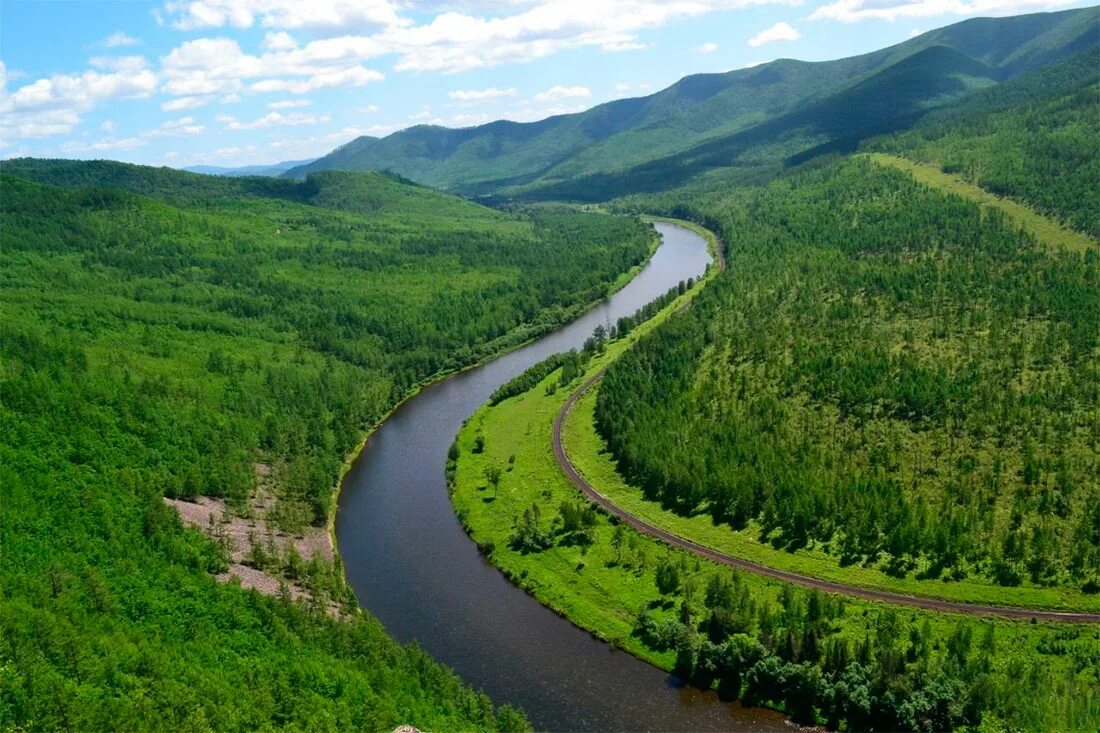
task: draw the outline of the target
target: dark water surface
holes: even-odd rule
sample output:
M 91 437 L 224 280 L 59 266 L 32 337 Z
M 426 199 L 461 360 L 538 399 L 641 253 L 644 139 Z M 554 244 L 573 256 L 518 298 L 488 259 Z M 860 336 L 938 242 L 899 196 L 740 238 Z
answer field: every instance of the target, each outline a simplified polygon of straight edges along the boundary
M 348 579 L 361 605 L 379 618 L 392 635 L 404 642 L 416 639 L 434 658 L 453 667 L 464 680 L 487 693 L 496 704 L 508 702 L 523 708 L 537 729 L 557 731 L 626 730 L 787 730 L 779 713 L 721 703 L 713 693 L 680 686 L 677 679 L 598 640 L 551 612 L 510 582 L 484 559 L 457 521 L 449 500 L 444 473 L 447 451 L 462 423 L 486 401 L 497 387 L 550 354 L 581 346 L 596 326 L 629 315 L 682 280 L 702 274 L 710 260 L 703 238 L 681 227 L 658 224 L 664 242 L 638 276 L 606 302 L 564 328 L 482 366 L 436 383 L 400 407 L 372 436 L 344 480 L 336 520 L 337 541 Z

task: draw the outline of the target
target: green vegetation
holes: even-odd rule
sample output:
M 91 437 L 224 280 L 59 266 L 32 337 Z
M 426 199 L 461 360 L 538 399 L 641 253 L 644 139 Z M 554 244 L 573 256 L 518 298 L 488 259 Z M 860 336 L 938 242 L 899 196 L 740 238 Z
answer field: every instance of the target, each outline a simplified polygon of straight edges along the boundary
M 920 183 L 941 191 L 956 195 L 979 204 L 985 210 L 994 209 L 1005 216 L 1008 221 L 1024 230 L 1046 247 L 1082 253 L 1096 247 L 1096 241 L 1086 235 L 1068 228 L 1026 206 L 1009 199 L 999 197 L 954 175 L 945 173 L 934 166 L 880 153 L 873 153 L 869 156 L 875 163 L 896 168 L 907 173 Z
M 1091 608 L 1100 582 L 1100 502 L 1097 403 L 1098 266 L 1096 253 L 1052 252 L 975 204 L 925 188 L 901 173 L 855 159 L 794 176 L 761 189 L 734 191 L 707 206 L 720 217 L 733 277 L 720 277 L 689 313 L 638 346 L 609 371 L 599 391 L 594 419 L 626 478 L 651 500 L 684 515 L 704 514 L 733 531 L 790 552 L 812 552 L 841 566 L 875 567 L 887 576 L 926 580 L 924 593 L 936 595 L 941 580 L 1020 586 L 1013 596 L 1027 603 L 1030 587 L 1077 588 L 1075 604 Z M 1032 603 L 1065 602 L 1074 595 L 1035 593 Z
M 653 319 L 590 354 L 586 368 L 562 388 L 560 370 L 547 375 L 524 393 L 480 409 L 460 432 L 449 465 L 453 502 L 464 525 L 490 561 L 543 603 L 612 644 L 705 687 L 714 686 L 724 698 L 783 709 L 796 720 L 856 730 L 945 729 L 972 725 L 983 730 L 1093 729 L 1100 720 L 1100 631 L 1093 627 L 1019 623 L 895 609 L 800 589 L 729 570 L 667 547 L 578 504 L 579 493 L 557 468 L 549 440 L 551 422 L 573 390 L 596 372 L 690 315 L 675 315 L 688 295 L 674 301 Z
M 257 481 L 255 463 L 272 465 L 279 521 L 289 529 L 325 520 L 342 460 L 380 416 L 423 381 L 545 332 L 603 295 L 621 273 L 645 259 L 653 232 L 631 219 L 557 212 L 509 216 L 379 174 L 327 174 L 302 182 L 210 178 L 120 164 L 18 161 L 3 165 L 2 358 L 0 546 L 4 557 L 0 613 L 0 727 L 22 729 L 389 729 L 403 722 L 437 730 L 525 728 L 521 713 L 497 709 L 415 648 L 398 646 L 372 618 L 358 613 L 335 568 L 288 558 L 287 570 L 306 574 L 314 603 L 291 604 L 214 581 L 227 564 L 224 549 L 194 530 L 185 530 L 161 497 L 222 496 L 243 513 Z M 325 615 L 332 601 L 345 607 L 346 619 Z M 32 182 L 13 172 L 69 186 Z
M 420 125 L 382 138 L 360 137 L 309 164 L 290 171 L 289 176 L 327 169 L 389 169 L 421 182 L 474 194 L 498 197 L 600 201 L 635 192 L 662 191 L 704 175 L 713 167 L 732 167 L 753 176 L 826 152 L 851 150 L 868 137 L 910 127 L 930 111 L 970 93 L 1091 49 L 1094 60 L 1100 40 L 1100 15 L 1094 7 L 1062 12 L 967 20 L 870 54 L 820 63 L 781 60 L 725 73 L 690 76 L 651 96 L 612 101 L 577 114 L 561 115 L 530 123 L 499 121 L 463 130 Z
M 1095 186 L 1100 177 L 1100 159 L 1095 153 L 1100 134 L 1100 55 L 1093 50 L 978 94 L 926 120 L 911 131 L 876 141 L 869 147 L 936 166 L 947 174 L 955 174 L 995 195 L 1013 198 L 1090 236 L 1100 240 L 1100 195 Z

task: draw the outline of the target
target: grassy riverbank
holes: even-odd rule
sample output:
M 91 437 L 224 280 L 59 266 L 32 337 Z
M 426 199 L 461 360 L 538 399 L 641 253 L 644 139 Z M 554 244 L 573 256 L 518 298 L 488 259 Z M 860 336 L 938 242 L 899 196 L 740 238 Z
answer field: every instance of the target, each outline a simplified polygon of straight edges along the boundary
M 491 562 L 543 603 L 598 636 L 666 670 L 680 669 L 705 684 L 719 684 L 726 677 L 705 675 L 693 666 L 703 657 L 705 628 L 716 614 L 706 589 L 717 580 L 731 577 L 731 571 L 669 548 L 599 516 L 580 532 L 565 532 L 561 504 L 578 501 L 579 493 L 559 471 L 552 454 L 550 438 L 553 419 L 573 389 L 674 313 L 697 291 L 691 291 L 621 340 L 610 343 L 568 387 L 554 388 L 562 376 L 557 370 L 525 394 L 479 410 L 459 434 L 452 476 L 452 498 L 460 519 Z M 895 609 L 880 604 L 817 595 L 743 573 L 735 575 L 739 634 L 758 642 L 792 668 L 819 670 L 812 718 L 826 721 L 840 714 L 825 701 L 827 691 L 836 699 L 836 657 L 820 650 L 846 650 L 854 658 L 868 653 L 861 668 L 871 677 L 886 665 L 900 665 L 891 678 L 895 689 L 929 697 L 922 680 L 969 680 L 966 693 L 957 695 L 985 713 L 983 726 L 996 730 L 999 721 L 1024 728 L 1091 728 L 1100 718 L 1096 664 L 1100 657 L 1100 633 L 1094 627 L 1010 622 Z M 790 710 L 789 690 L 777 682 L 770 691 L 738 682 L 736 694 L 757 703 Z M 512 544 L 525 515 L 548 537 L 548 548 L 523 552 Z M 656 576 L 675 566 L 679 587 L 663 594 L 657 589 Z M 687 628 L 687 641 L 670 642 L 652 629 Z M 1021 679 L 1027 679 L 1031 692 L 1026 700 L 1016 693 Z M 814 607 L 822 618 L 807 626 L 806 617 Z M 639 615 L 646 616 L 649 631 L 639 633 Z M 490 479 L 499 470 L 498 485 Z
M 643 492 L 623 479 L 593 422 L 598 386 L 583 395 L 570 413 L 564 425 L 563 436 L 571 460 L 580 473 L 618 506 L 643 520 L 720 552 L 805 576 L 861 587 L 960 602 L 1027 608 L 1100 612 L 1100 596 L 1086 594 L 1073 587 L 1003 587 L 976 577 L 953 581 L 890 577 L 876 566 L 858 565 L 842 566 L 836 557 L 813 547 L 792 553 L 759 541 L 759 527 L 752 522 L 742 531 L 731 531 L 728 525 L 716 524 L 708 514 L 681 515 L 645 498 Z

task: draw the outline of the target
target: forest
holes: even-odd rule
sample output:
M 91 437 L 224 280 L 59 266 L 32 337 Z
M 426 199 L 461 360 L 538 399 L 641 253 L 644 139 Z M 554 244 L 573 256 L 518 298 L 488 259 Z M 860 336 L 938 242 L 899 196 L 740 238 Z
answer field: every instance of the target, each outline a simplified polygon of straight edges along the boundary
M 224 496 L 235 510 L 247 512 L 260 463 L 272 466 L 278 501 L 274 516 L 289 531 L 326 521 L 342 463 L 369 427 L 418 384 L 543 333 L 605 295 L 618 277 L 648 256 L 653 230 L 631 219 L 556 211 L 505 215 L 380 174 L 324 174 L 299 184 L 221 179 L 115 164 L 36 161 L 3 165 L 4 245 L 0 262 L 4 322 L 0 459 L 4 497 L 0 536 L 4 554 L 0 726 L 17 728 L 250 730 L 275 726 L 301 730 L 384 729 L 409 722 L 424 729 L 523 729 L 523 714 L 493 705 L 415 647 L 400 647 L 371 617 L 357 613 L 335 566 L 319 572 L 318 588 L 346 610 L 341 620 L 323 613 L 324 603 L 286 603 L 213 580 L 227 562 L 222 549 L 195 530 L 185 530 L 162 497 Z M 64 187 L 16 176 L 17 171 Z
M 909 609 L 806 589 L 717 565 L 651 538 L 583 500 L 545 447 L 551 424 L 577 385 L 658 338 L 708 297 L 704 288 L 687 311 L 674 304 L 616 337 L 579 353 L 582 371 L 570 377 L 564 365 L 548 370 L 543 362 L 516 381 L 526 386 L 482 407 L 465 425 L 447 459 L 452 501 L 464 527 L 488 559 L 530 594 L 612 645 L 626 650 L 699 687 L 716 690 L 720 699 L 778 708 L 796 722 L 839 730 L 1090 730 L 1100 717 L 1096 692 L 1100 633 L 1087 624 L 1033 623 Z M 576 464 L 590 481 L 599 477 L 590 464 Z M 565 436 L 573 457 L 575 434 Z
M 909 132 L 874 140 L 867 147 L 938 165 L 944 172 L 957 174 L 993 193 L 1021 201 L 1075 229 L 1100 239 L 1100 217 L 1095 182 L 1100 180 L 1100 161 L 1094 153 L 1100 136 L 1100 117 L 1096 113 L 1100 100 L 1100 68 L 1096 52 L 1088 52 L 980 92 L 961 103 L 931 115 Z
M 700 513 L 790 552 L 809 547 L 825 550 L 842 564 L 876 565 L 891 575 L 946 580 L 977 576 L 1001 585 L 1071 585 L 1091 594 L 1100 590 L 1100 513 L 1096 355 L 1100 309 L 1100 261 L 1095 250 L 1080 255 L 1046 250 L 994 213 L 923 187 L 901 173 L 877 168 L 865 160 L 851 159 L 797 172 L 763 188 L 731 190 L 704 205 L 728 246 L 729 272 L 703 293 L 695 307 L 640 343 L 609 370 L 596 400 L 596 424 L 626 477 L 652 499 L 685 514 Z

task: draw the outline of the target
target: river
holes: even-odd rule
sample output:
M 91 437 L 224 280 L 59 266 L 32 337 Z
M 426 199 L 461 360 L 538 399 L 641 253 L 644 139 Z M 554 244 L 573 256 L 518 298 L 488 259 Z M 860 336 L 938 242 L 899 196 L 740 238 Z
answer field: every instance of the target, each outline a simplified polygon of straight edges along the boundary
M 705 241 L 692 231 L 674 225 L 657 224 L 663 242 L 640 273 L 620 291 L 571 324 L 481 366 L 433 384 L 402 405 L 369 439 L 343 481 L 336 518 L 336 535 L 347 578 L 361 605 L 381 620 L 390 634 L 404 642 L 415 640 L 436 659 L 454 668 L 466 682 L 486 692 L 498 704 L 507 702 L 522 708 L 538 730 L 567 731 L 610 730 L 788 730 L 779 713 L 720 702 L 714 693 L 682 685 L 678 679 L 600 641 L 550 611 L 515 586 L 482 557 L 457 520 L 449 500 L 444 471 L 447 451 L 462 423 L 486 401 L 497 387 L 550 354 L 581 346 L 598 324 L 614 324 L 686 278 L 701 276 L 710 260 Z

